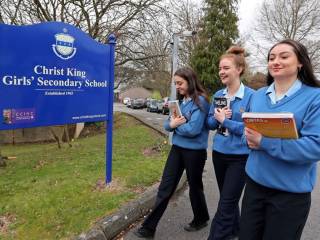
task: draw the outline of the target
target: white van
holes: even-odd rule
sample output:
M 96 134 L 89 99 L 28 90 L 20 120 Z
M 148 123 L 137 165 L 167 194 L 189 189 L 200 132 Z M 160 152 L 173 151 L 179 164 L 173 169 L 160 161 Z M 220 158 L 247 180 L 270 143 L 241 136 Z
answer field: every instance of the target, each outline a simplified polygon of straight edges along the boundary
M 125 97 L 123 100 L 123 104 L 127 105 L 128 103 L 129 101 L 130 103 L 130 98 L 129 97 Z

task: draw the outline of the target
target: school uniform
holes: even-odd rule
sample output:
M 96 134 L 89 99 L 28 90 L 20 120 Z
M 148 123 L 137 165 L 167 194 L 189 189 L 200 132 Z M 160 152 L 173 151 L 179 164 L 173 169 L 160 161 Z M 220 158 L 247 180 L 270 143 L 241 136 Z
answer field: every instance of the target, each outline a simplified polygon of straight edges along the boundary
M 229 135 L 227 136 L 217 133 L 214 135 L 212 150 L 212 157 L 216 178 L 218 184 L 220 196 L 218 207 L 212 222 L 208 240 L 226 240 L 238 234 L 239 230 L 239 217 L 240 215 L 238 203 L 245 183 L 245 166 L 249 151 L 249 150 L 243 138 L 244 125 L 241 116 L 243 112 L 249 111 L 249 103 L 254 90 L 245 86 L 241 83 L 240 87 L 233 98 L 231 99 L 230 108 L 232 111 L 232 117 L 223 121 L 222 126 L 228 129 Z M 217 129 L 220 123 L 214 118 L 214 110 L 216 106 L 212 104 L 208 114 L 207 123 L 210 129 L 215 130 Z M 222 97 L 227 95 L 227 89 L 224 89 L 217 92 L 213 97 Z
M 209 105 L 204 98 L 200 95 L 199 99 L 200 103 L 200 108 L 191 98 L 187 99 L 180 104 L 182 115 L 186 118 L 187 122 L 173 129 L 169 125 L 170 120 L 165 121 L 164 126 L 167 131 L 173 132 L 172 145 L 164 170 L 161 182 L 159 186 L 156 202 L 152 211 L 147 217 L 142 225 L 142 227 L 155 232 L 157 225 L 165 210 L 171 197 L 175 191 L 184 170 L 186 170 L 187 179 L 189 184 L 189 194 L 194 217 L 193 222 L 200 224 L 209 220 L 209 216 L 203 188 L 202 175 L 207 155 L 208 133 L 209 131 L 205 123 L 207 115 L 209 109 Z
M 276 97 L 274 88 L 274 84 L 261 89 L 254 94 L 251 104 L 251 112 L 289 112 L 293 113 L 299 135 L 299 139 L 286 139 L 262 137 L 259 149 L 251 149 L 246 166 L 246 172 L 248 176 L 242 207 L 242 213 L 240 235 L 240 240 L 275 240 L 279 239 L 284 240 L 295 240 L 300 239 L 309 212 L 311 201 L 311 192 L 315 184 L 316 178 L 316 165 L 320 155 L 320 89 L 308 86 L 297 80 L 284 96 L 278 99 Z

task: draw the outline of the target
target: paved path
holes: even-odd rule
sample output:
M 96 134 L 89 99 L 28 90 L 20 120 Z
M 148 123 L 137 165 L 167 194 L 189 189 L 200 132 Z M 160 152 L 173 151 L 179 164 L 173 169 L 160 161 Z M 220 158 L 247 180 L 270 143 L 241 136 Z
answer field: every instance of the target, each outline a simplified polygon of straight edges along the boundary
M 163 123 L 168 117 L 168 115 L 163 115 L 163 114 L 147 112 L 146 109 L 133 109 L 129 108 L 124 105 L 120 103 L 115 103 L 114 106 L 114 111 L 119 111 L 123 112 L 128 113 L 131 115 L 133 115 L 139 119 L 151 125 L 155 128 L 162 132 L 167 133 L 163 128 Z
M 209 226 L 196 233 L 191 233 L 183 231 L 183 226 L 191 220 L 192 216 L 191 208 L 188 193 L 188 187 L 171 201 L 167 209 L 158 226 L 154 240 L 206 240 L 209 232 Z M 320 178 L 318 173 L 318 181 L 312 195 L 312 205 L 307 223 L 303 233 L 302 240 L 320 240 Z M 203 181 L 204 179 L 205 192 L 208 206 L 211 217 L 211 220 L 216 209 L 219 196 L 218 189 L 213 170 L 211 155 L 211 149 L 208 152 L 208 159 L 205 168 L 204 176 Z M 162 121 L 168 117 L 154 113 L 148 113 L 144 110 L 133 110 L 129 109 L 128 111 L 135 111 L 136 114 L 146 116 L 146 120 L 149 117 L 151 122 L 156 122 L 157 126 L 162 126 Z M 130 230 L 123 238 L 125 240 L 138 240 L 133 233 L 140 224 L 140 222 L 136 227 Z M 159 118 L 163 118 L 163 120 L 157 119 Z

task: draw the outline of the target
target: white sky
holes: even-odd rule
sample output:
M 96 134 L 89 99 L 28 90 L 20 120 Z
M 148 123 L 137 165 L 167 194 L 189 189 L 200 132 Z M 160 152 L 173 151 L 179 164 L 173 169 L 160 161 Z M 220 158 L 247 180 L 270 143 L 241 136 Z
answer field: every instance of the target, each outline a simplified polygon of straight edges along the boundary
M 240 34 L 249 33 L 256 21 L 260 7 L 263 1 L 261 0 L 241 0 L 239 6 L 239 26 Z
M 249 39 L 254 40 L 255 38 L 252 31 L 257 23 L 258 16 L 263 2 L 263 0 L 240 0 L 238 12 L 239 21 L 238 24 L 240 36 L 246 42 L 245 46 L 246 50 L 250 52 L 250 56 L 247 60 L 251 70 L 254 71 L 260 71 L 264 72 L 266 68 L 265 56 L 261 55 L 258 51 L 258 49 L 251 45 Z

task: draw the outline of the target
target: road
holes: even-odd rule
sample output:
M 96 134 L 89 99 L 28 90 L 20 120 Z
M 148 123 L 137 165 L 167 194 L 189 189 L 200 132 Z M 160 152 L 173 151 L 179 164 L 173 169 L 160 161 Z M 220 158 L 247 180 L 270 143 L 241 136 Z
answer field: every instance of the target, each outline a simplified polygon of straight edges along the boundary
M 164 120 L 168 119 L 168 115 L 165 115 L 157 113 L 151 113 L 146 111 L 146 109 L 133 109 L 129 108 L 124 105 L 119 103 L 115 103 L 114 106 L 114 111 L 126 112 L 127 113 L 132 114 L 141 119 L 142 119 L 152 125 L 156 128 L 163 131 L 163 124 Z
M 183 226 L 191 220 L 192 216 L 191 208 L 188 195 L 188 188 L 187 188 L 171 200 L 167 210 L 159 223 L 156 234 L 154 239 L 159 240 L 206 240 L 209 233 L 209 226 L 195 233 L 190 233 L 183 230 Z M 308 220 L 303 233 L 302 240 L 320 240 L 320 174 L 318 174 L 317 184 L 312 194 L 312 204 Z M 206 163 L 203 180 L 204 184 L 206 197 L 211 219 L 216 209 L 219 196 L 218 189 L 214 174 L 211 158 L 211 149 L 208 149 L 208 159 Z M 117 111 L 122 111 L 132 113 L 152 123 L 157 127 L 161 127 L 164 120 L 169 116 L 155 113 L 150 113 L 145 110 L 135 110 L 127 108 L 121 104 L 116 104 L 114 108 Z M 139 222 L 136 227 L 128 231 L 126 235 L 122 237 L 125 240 L 137 240 L 133 233 L 140 224 Z

